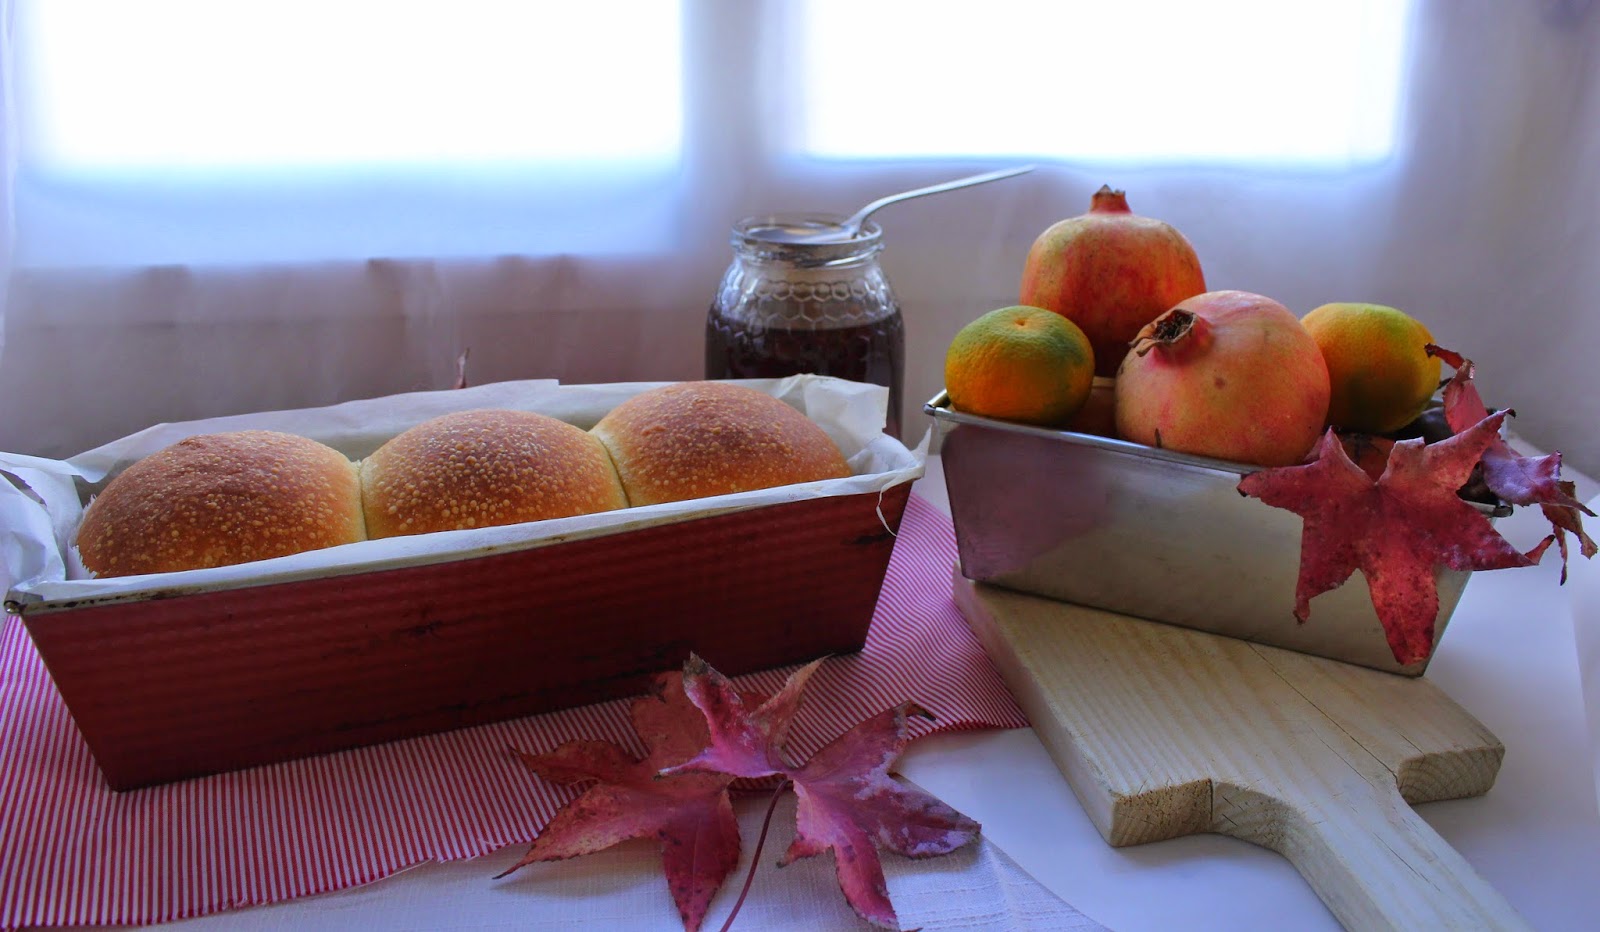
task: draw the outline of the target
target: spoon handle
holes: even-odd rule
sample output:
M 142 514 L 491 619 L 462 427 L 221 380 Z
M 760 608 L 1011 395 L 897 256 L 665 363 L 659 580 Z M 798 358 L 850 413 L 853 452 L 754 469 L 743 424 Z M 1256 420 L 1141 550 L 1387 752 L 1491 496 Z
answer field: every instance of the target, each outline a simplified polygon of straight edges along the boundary
M 1031 164 L 961 178 L 921 188 L 889 195 L 871 202 L 845 221 L 842 226 L 854 235 L 870 215 L 885 206 L 905 200 L 999 180 L 1012 177 L 1032 171 L 1036 167 Z

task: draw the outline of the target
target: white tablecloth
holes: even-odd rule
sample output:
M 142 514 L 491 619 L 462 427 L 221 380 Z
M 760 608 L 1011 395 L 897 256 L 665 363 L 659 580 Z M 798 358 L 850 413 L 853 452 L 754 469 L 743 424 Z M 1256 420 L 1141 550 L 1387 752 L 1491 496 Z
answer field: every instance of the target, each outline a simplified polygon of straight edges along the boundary
M 985 845 L 953 858 L 914 863 L 889 856 L 891 893 L 907 927 L 1057 929 L 1084 922 L 1050 893 L 1116 931 L 1208 929 L 1225 930 L 1338 929 L 1338 925 L 1294 869 L 1276 854 L 1230 838 L 1208 834 L 1124 849 L 1109 848 L 1095 831 L 1033 732 L 1026 730 L 937 736 L 913 745 L 902 761 L 901 773 L 984 824 Z M 1575 557 L 1568 587 L 1558 587 L 1555 560 L 1542 567 L 1474 574 L 1427 676 L 1503 739 L 1508 752 L 1496 786 L 1484 797 L 1428 804 L 1418 810 L 1535 928 L 1543 930 L 1593 929 L 1600 920 L 1600 830 L 1596 772 L 1600 720 L 1588 720 L 1577 643 L 1586 653 L 1591 671 L 1600 664 L 1600 566 Z M 583 921 L 610 928 L 676 928 L 652 849 L 638 843 L 598 856 L 544 867 L 521 881 L 490 881 L 521 852 L 511 849 L 475 862 L 423 866 L 365 888 L 176 924 L 218 930 L 278 928 L 573 928 Z M 736 928 L 849 928 L 859 925 L 836 892 L 826 858 L 782 870 L 763 866 Z M 1537 509 L 1521 509 L 1498 526 L 1512 541 L 1528 547 L 1543 533 Z M 943 504 L 942 472 L 935 456 L 916 491 Z M 708 929 L 720 923 L 732 898 L 726 892 L 708 919 Z M 1590 680 L 1588 706 L 1600 714 L 1600 681 Z M 787 842 L 768 838 L 769 862 Z M 749 800 L 741 818 L 760 819 Z M 1574 619 L 1583 626 L 1575 643 Z

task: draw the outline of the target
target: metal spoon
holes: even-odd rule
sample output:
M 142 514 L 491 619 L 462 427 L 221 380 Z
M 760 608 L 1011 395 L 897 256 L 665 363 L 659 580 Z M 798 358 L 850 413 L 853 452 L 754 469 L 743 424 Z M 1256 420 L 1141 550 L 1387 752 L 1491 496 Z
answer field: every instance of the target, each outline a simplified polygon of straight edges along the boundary
M 966 177 L 886 196 L 873 201 L 842 222 L 837 229 L 804 237 L 807 239 L 841 241 L 859 236 L 863 225 L 870 215 L 888 205 L 915 198 L 1009 178 L 1032 171 L 1036 167 L 1031 164 Z M 801 239 L 795 236 L 791 241 Z
M 921 188 L 886 196 L 872 201 L 842 223 L 842 227 L 852 238 L 859 235 L 861 228 L 869 216 L 885 206 L 910 199 L 1009 178 L 1032 171 L 1036 167 L 1030 164 L 957 179 Z

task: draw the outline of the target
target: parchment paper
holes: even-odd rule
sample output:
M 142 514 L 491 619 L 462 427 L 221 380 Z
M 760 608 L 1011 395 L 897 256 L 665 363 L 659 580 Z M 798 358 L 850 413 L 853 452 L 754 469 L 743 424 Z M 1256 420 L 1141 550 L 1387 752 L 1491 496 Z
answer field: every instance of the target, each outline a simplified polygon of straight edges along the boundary
M 881 432 L 887 403 L 885 388 L 804 374 L 782 380 L 746 380 L 739 382 L 783 400 L 818 422 L 848 458 L 851 477 L 562 519 L 361 542 L 228 567 L 107 579 L 93 579 L 78 560 L 73 540 L 85 506 L 114 474 L 139 459 L 194 434 L 253 429 L 279 430 L 319 440 L 359 460 L 399 432 L 436 415 L 477 408 L 506 408 L 541 412 L 587 430 L 620 401 L 666 382 L 563 386 L 552 380 L 506 382 L 455 390 L 409 393 L 318 408 L 271 412 L 159 425 L 61 461 L 0 452 L 0 508 L 0 581 L 7 589 L 7 600 L 24 606 L 38 602 L 135 597 L 178 589 L 213 589 L 440 562 L 597 536 L 687 519 L 812 498 L 879 492 L 922 475 L 929 439 L 926 434 L 914 452 Z

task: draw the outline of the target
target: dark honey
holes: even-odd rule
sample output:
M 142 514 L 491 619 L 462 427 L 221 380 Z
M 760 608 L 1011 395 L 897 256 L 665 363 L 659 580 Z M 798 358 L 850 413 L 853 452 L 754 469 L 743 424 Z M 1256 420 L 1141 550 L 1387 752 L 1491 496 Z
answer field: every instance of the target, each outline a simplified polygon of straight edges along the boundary
M 889 390 L 886 432 L 899 439 L 904 356 L 904 332 L 902 316 L 896 312 L 865 324 L 828 328 L 788 329 L 728 317 L 713 303 L 708 314 L 706 332 L 706 378 L 776 378 L 809 373 L 886 386 Z

